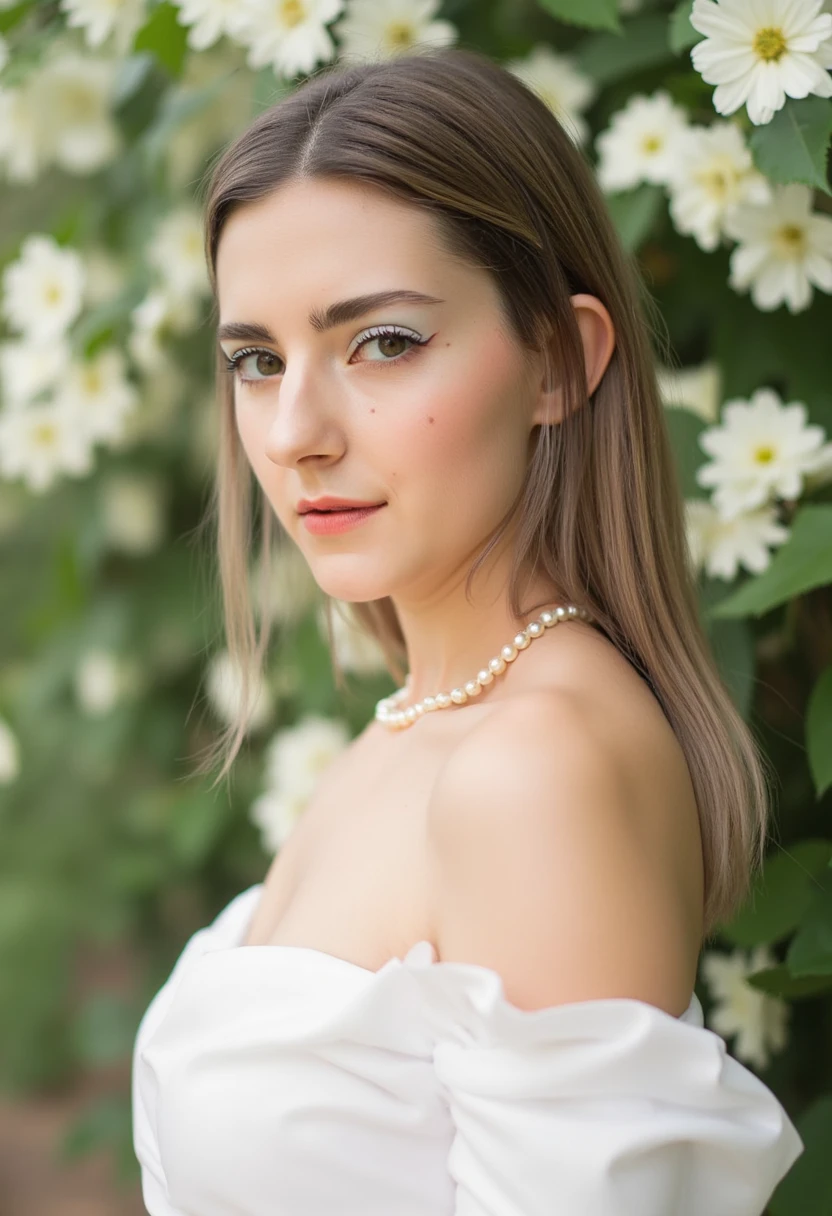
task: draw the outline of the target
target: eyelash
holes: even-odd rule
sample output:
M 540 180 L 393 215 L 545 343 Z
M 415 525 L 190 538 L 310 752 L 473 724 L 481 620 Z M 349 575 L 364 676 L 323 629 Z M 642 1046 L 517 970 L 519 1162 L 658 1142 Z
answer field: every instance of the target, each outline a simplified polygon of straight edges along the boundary
M 381 365 L 400 364 L 416 353 L 418 348 L 427 345 L 430 339 L 422 339 L 413 332 L 396 325 L 375 326 L 366 331 L 353 354 L 369 341 L 388 336 L 401 336 L 412 342 L 413 346 L 402 354 L 391 359 L 375 361 Z M 242 376 L 239 372 L 240 365 L 245 358 L 253 354 L 263 353 L 273 355 L 274 353 L 267 348 L 257 347 L 246 347 L 227 358 L 225 370 L 232 374 L 238 382 L 255 389 L 277 378 L 277 375 L 257 378 L 249 378 Z

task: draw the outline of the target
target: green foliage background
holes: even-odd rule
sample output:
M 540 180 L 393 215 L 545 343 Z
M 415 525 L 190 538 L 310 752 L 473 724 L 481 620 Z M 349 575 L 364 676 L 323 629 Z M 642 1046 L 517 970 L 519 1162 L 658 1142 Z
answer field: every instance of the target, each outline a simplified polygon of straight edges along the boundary
M 41 497 L 14 483 L 0 483 L 0 711 L 22 741 L 21 778 L 0 791 L 0 1085 L 9 1094 L 45 1090 L 129 1057 L 138 1021 L 189 935 L 207 922 L 240 890 L 263 877 L 269 861 L 247 812 L 261 785 L 263 735 L 255 735 L 238 759 L 231 791 L 189 776 L 192 760 L 218 728 L 202 705 L 205 659 L 223 642 L 218 598 L 195 531 L 206 509 L 211 469 L 194 458 L 190 438 L 210 408 L 211 335 L 205 323 L 192 334 L 169 340 L 184 381 L 162 425 L 127 450 L 106 453 L 86 480 L 66 480 Z M 827 485 L 780 509 L 793 534 L 761 576 L 740 575 L 731 585 L 701 576 L 702 613 L 726 682 L 777 767 L 779 790 L 769 861 L 746 909 L 721 934 L 726 949 L 771 946 L 778 964 L 755 975 L 751 984 L 792 1004 L 788 1044 L 761 1075 L 791 1113 L 808 1148 L 770 1201 L 773 1216 L 832 1214 L 832 799 L 832 491 Z M 291 86 L 243 64 L 186 94 L 179 85 L 193 52 L 170 4 L 156 3 L 122 66 L 117 119 L 126 142 L 124 154 L 95 175 L 79 178 L 52 169 L 31 186 L 4 185 L 0 205 L 0 266 L 14 259 L 27 232 L 50 232 L 69 245 L 101 244 L 128 262 L 130 281 L 118 300 L 87 317 L 76 339 L 88 354 L 104 342 L 125 343 L 131 311 L 147 291 L 143 246 L 156 219 L 197 192 L 198 178 L 172 185 L 164 152 L 175 135 L 245 78 L 251 117 Z M 832 296 L 817 292 L 809 310 L 763 313 L 728 287 L 728 252 L 708 253 L 673 229 L 662 188 L 646 185 L 610 198 L 613 217 L 661 308 L 681 365 L 716 359 L 723 377 L 722 397 L 747 397 L 762 384 L 808 404 L 810 420 L 832 433 L 832 387 L 829 372 Z M 458 27 L 461 41 L 501 60 L 525 55 L 540 41 L 570 54 L 602 87 L 587 116 L 595 136 L 632 95 L 664 88 L 700 123 L 713 121 L 712 90 L 690 66 L 689 49 L 700 37 L 688 23 L 689 4 L 650 3 L 633 16 L 620 16 L 612 0 L 454 0 L 440 11 Z M 392 685 L 383 677 L 355 679 L 349 696 L 336 694 L 325 649 L 311 615 L 280 628 L 267 675 L 274 685 L 289 666 L 301 672 L 296 689 L 278 697 L 270 733 L 312 711 L 343 718 L 356 733 Z M 827 161 L 832 103 L 813 97 L 788 102 L 769 125 L 747 129 L 755 163 L 771 180 L 812 185 L 816 210 L 832 213 Z M 113 554 L 103 538 L 97 485 L 103 473 L 114 468 L 154 471 L 165 487 L 168 542 L 146 558 Z M 102 642 L 141 661 L 142 690 L 97 720 L 80 715 L 71 690 L 80 651 Z M 66 1136 L 70 1154 L 108 1142 L 126 1184 L 137 1178 L 127 1089 L 102 1099 Z M 0 13 L 0 32 L 20 36 L 17 72 L 36 62 L 65 22 L 55 3 L 23 3 Z M 136 964 L 137 983 L 129 996 L 77 985 L 78 956 L 94 948 L 125 955 Z M 705 459 L 696 441 L 705 424 L 692 413 L 667 412 L 687 497 L 706 497 L 693 476 Z M 704 984 L 697 989 L 708 1016 L 709 995 Z

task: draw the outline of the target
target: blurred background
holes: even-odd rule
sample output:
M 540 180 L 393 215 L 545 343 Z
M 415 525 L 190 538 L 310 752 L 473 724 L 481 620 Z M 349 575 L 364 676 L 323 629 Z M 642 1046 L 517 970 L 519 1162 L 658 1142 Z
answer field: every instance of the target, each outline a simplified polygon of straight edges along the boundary
M 827 160 L 832 129 L 832 3 L 810 0 L 394 0 L 59 0 L 0 1 L 0 1212 L 5 1216 L 128 1216 L 143 1212 L 130 1115 L 130 1057 L 138 1022 L 189 936 L 264 872 L 297 821 L 321 773 L 393 688 L 375 644 L 358 630 L 347 605 L 337 605 L 335 644 L 348 686 L 336 691 L 318 589 L 295 548 L 281 550 L 270 589 L 278 626 L 244 748 L 228 785 L 192 775 L 199 754 L 235 715 L 241 678 L 226 654 L 210 533 L 200 527 L 209 505 L 217 430 L 211 302 L 202 251 L 200 188 L 215 156 L 259 112 L 328 61 L 395 55 L 422 44 L 471 46 L 495 58 L 541 94 L 594 166 L 624 244 L 658 304 L 669 338 L 656 349 L 657 371 L 686 501 L 689 546 L 698 574 L 702 617 L 726 683 L 777 771 L 769 858 L 746 908 L 702 955 L 697 988 L 708 1026 L 775 1091 L 796 1123 L 807 1149 L 772 1197 L 771 1216 L 832 1214 L 832 364 L 832 198 Z

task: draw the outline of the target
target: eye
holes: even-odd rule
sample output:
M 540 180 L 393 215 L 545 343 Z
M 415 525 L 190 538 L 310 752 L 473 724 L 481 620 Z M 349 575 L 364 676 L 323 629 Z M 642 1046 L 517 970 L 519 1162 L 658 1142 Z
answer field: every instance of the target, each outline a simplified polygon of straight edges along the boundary
M 416 353 L 414 347 L 425 346 L 430 339 L 422 339 L 416 332 L 394 325 L 373 327 L 362 334 L 356 347 L 356 351 L 374 342 L 378 343 L 378 349 L 382 351 L 382 359 L 368 359 L 359 361 L 380 364 L 401 363 L 411 355 Z M 401 350 L 401 343 L 410 343 L 410 348 Z
M 227 359 L 226 370 L 234 374 L 239 381 L 248 384 L 256 385 L 274 377 L 277 370 L 276 364 L 282 363 L 278 356 L 266 348 L 256 348 L 251 347 L 241 349 Z M 253 360 L 254 375 L 243 375 L 240 370 L 247 360 Z
M 378 343 L 383 356 L 379 359 L 370 358 L 357 361 L 378 365 L 401 363 L 416 352 L 414 348 L 427 345 L 430 339 L 424 339 L 416 332 L 396 325 L 375 326 L 362 333 L 353 353 L 372 343 Z M 227 359 L 226 370 L 234 375 L 237 381 L 255 389 L 282 373 L 282 359 L 268 348 L 248 347 L 240 349 Z M 403 344 L 409 344 L 409 348 L 396 350 Z M 247 365 L 249 374 L 242 374 Z

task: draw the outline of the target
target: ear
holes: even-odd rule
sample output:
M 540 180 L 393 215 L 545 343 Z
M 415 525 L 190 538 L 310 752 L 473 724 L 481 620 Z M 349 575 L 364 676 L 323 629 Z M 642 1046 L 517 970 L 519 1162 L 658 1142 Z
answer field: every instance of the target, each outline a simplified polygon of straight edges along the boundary
M 587 396 L 591 396 L 597 387 L 608 365 L 615 347 L 615 330 L 608 310 L 598 297 L 583 293 L 571 296 L 570 301 L 574 309 L 583 347 L 587 390 Z M 548 373 L 544 371 L 534 412 L 531 421 L 532 425 L 557 423 L 562 421 L 564 405 L 562 387 L 555 372 L 555 379 Z

